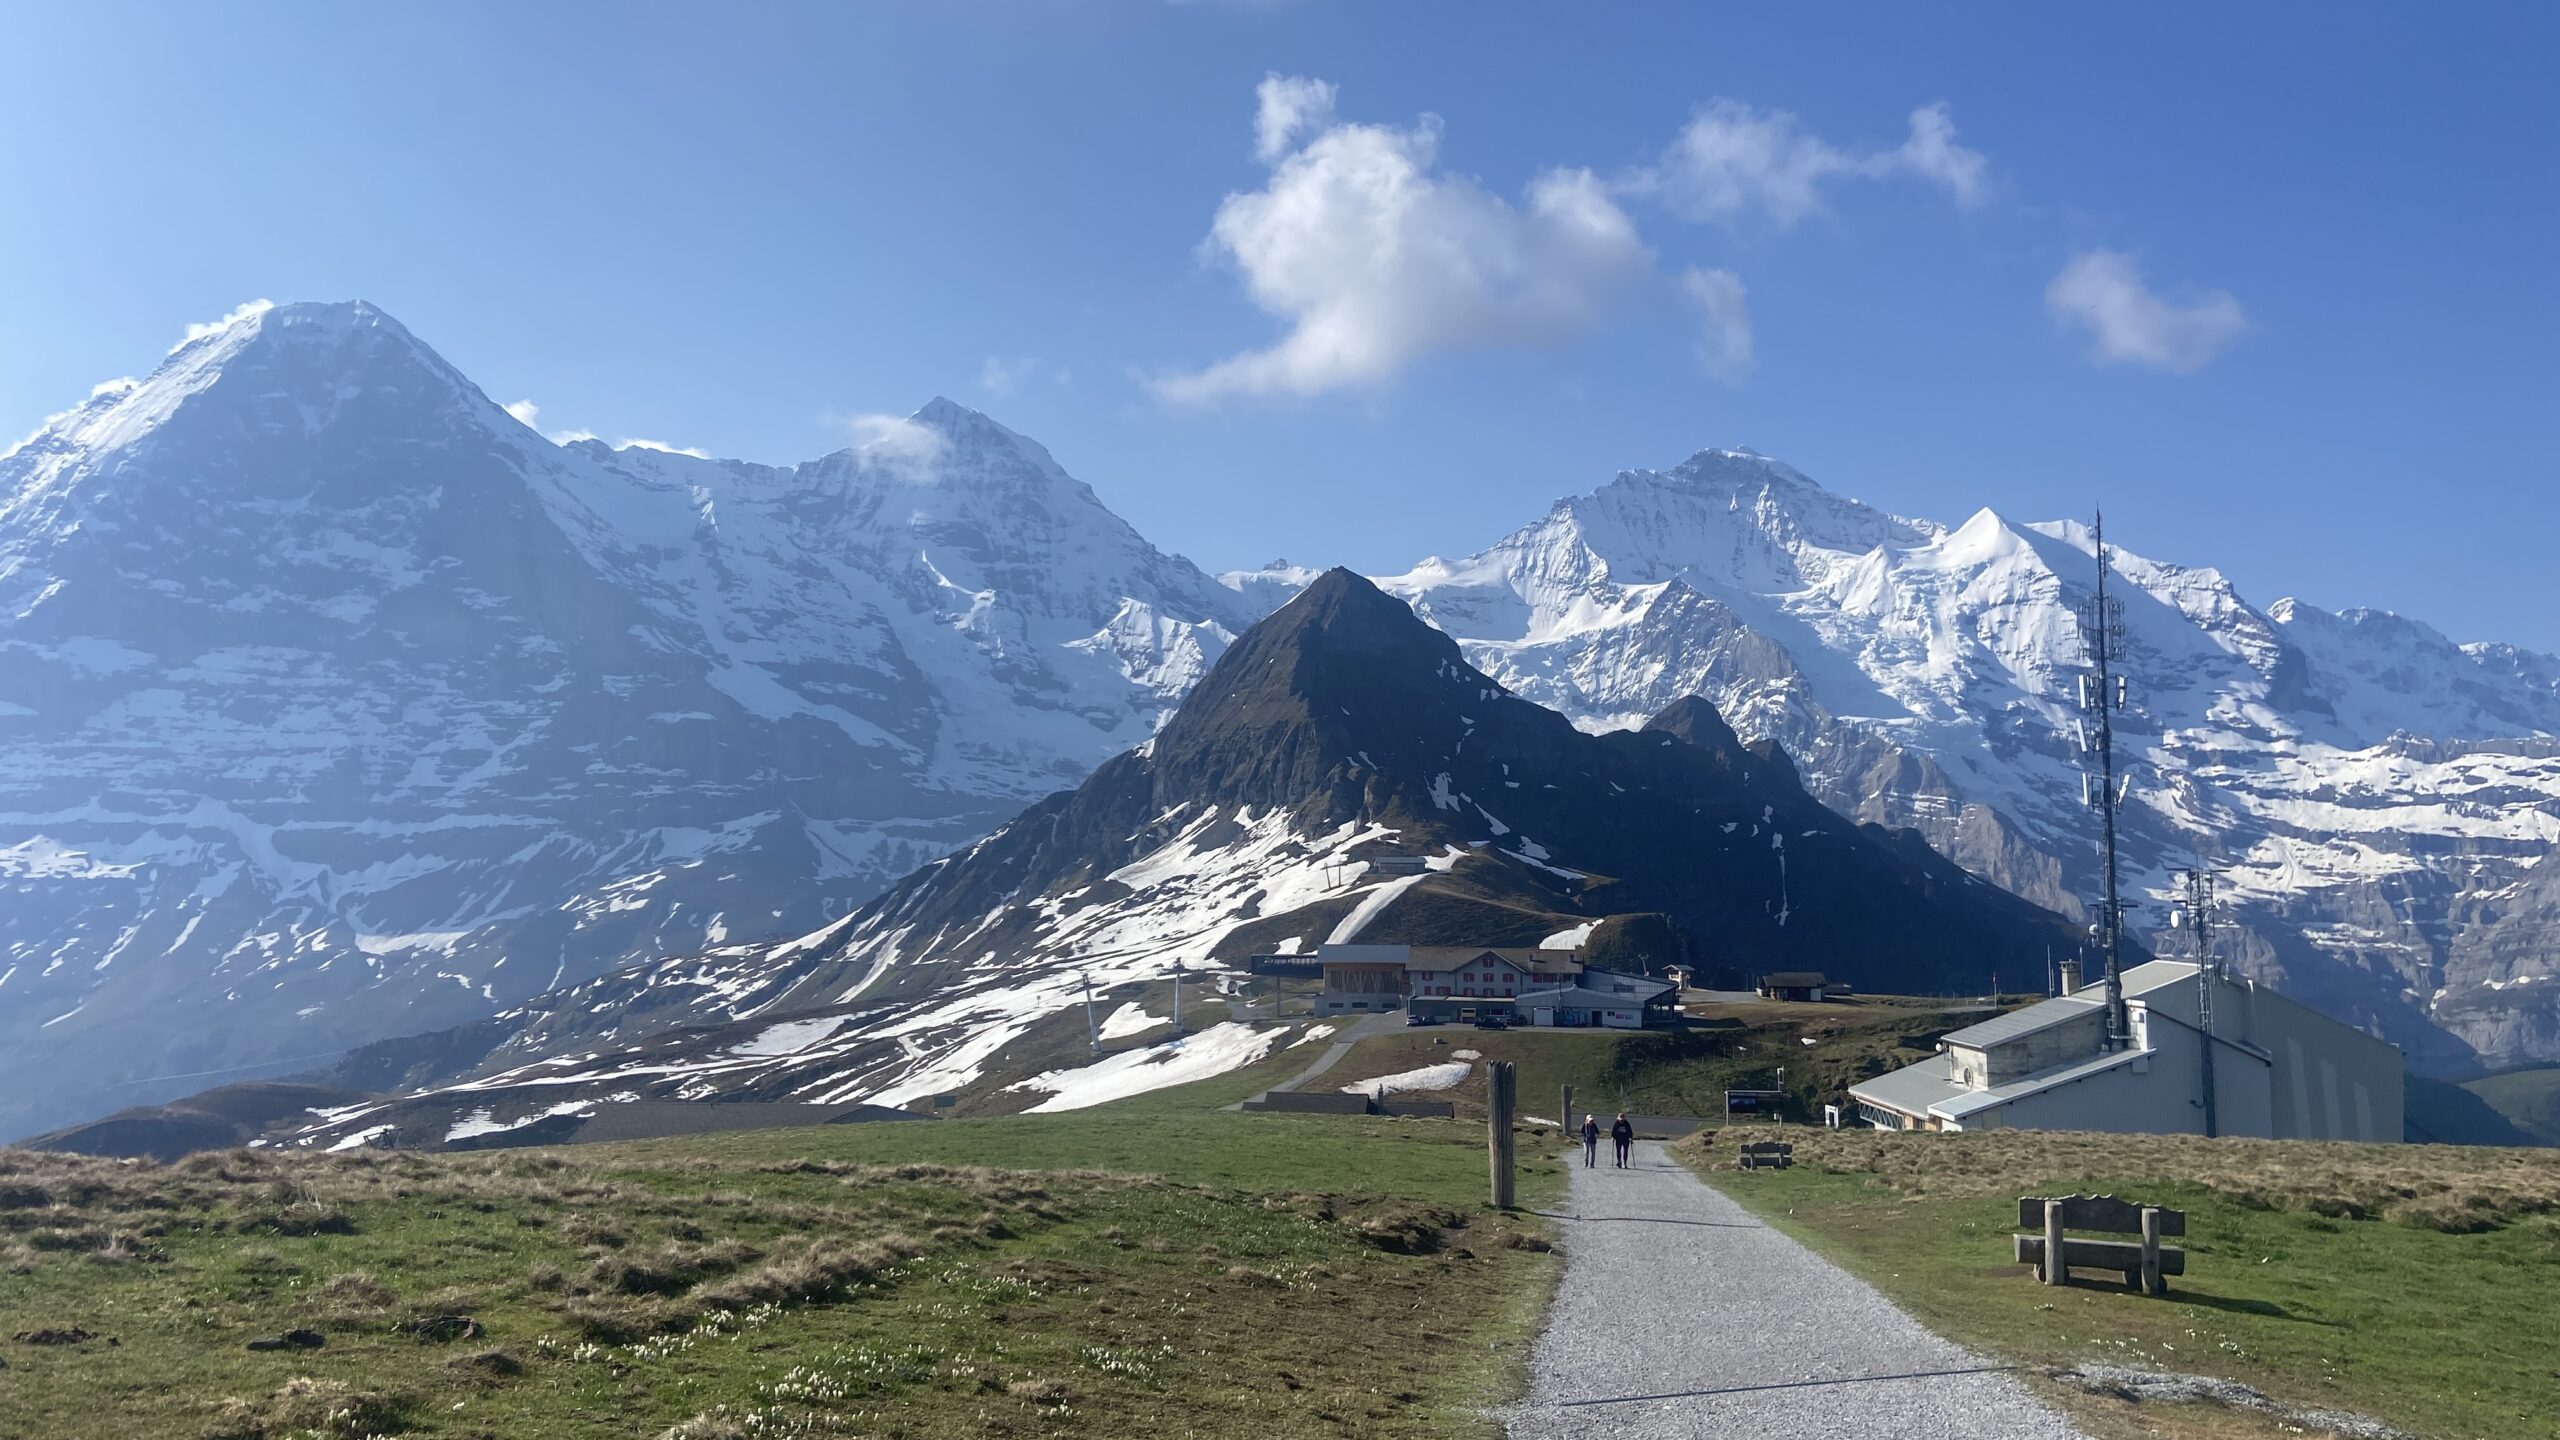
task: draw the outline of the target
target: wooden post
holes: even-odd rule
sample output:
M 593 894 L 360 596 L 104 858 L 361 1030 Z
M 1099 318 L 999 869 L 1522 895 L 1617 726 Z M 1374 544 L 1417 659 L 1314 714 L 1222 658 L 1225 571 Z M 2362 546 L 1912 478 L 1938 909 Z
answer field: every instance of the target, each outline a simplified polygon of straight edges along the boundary
M 1488 1065 L 1488 1144 L 1492 1203 L 1496 1208 L 1508 1210 L 1515 1204 L 1514 1139 L 1516 1068 L 1512 1062 L 1496 1061 Z
M 2144 1206 L 2140 1216 L 2141 1254 L 2141 1290 L 2146 1296 L 2163 1296 L 2167 1292 L 2161 1266 L 2162 1217 L 2159 1207 Z
M 2045 1249 L 2043 1283 L 2056 1286 L 2067 1284 L 2068 1271 L 2064 1259 L 2064 1213 L 2062 1201 L 2047 1198 L 2044 1209 Z
M 1559 1134 L 1569 1140 L 1575 1136 L 1575 1127 L 1571 1118 L 1573 1107 L 1573 1087 L 1567 1084 L 1561 1086 L 1560 1121 Z

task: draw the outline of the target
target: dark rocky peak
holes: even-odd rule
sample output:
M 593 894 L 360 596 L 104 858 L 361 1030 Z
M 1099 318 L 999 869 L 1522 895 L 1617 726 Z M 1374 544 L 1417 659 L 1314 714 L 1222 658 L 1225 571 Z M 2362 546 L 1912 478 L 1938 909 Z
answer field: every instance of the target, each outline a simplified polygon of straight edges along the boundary
M 1742 747 L 1736 734 L 1711 703 L 1692 694 L 1675 701 L 1645 724 L 1644 731 L 1670 734 L 1699 747 L 1716 752 L 1739 752 Z
M 1188 786 L 1230 787 L 1240 775 L 1248 782 L 1223 797 L 1246 803 L 1285 803 L 1307 795 L 1320 777 L 1342 767 L 1428 779 L 1461 761 L 1497 761 L 1511 753 L 1569 742 L 1572 727 L 1560 716 L 1518 699 L 1465 661 L 1453 640 L 1363 577 L 1337 567 L 1244 634 L 1193 692 L 1157 738 L 1154 761 L 1173 793 L 1192 798 Z
M 1644 724 L 1644 733 L 1672 735 L 1714 756 L 1723 767 L 1738 773 L 1756 767 L 1770 767 L 1782 773 L 1790 786 L 1801 782 L 1792 760 L 1774 740 L 1743 741 L 1708 700 L 1692 694 L 1676 701 Z

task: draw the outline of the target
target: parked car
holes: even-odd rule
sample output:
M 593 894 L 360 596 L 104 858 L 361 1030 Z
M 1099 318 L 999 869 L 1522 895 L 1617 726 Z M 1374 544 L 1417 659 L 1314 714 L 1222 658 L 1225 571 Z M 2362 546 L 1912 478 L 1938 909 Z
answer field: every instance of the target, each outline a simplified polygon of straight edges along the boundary
M 1499 1014 L 1486 1014 L 1474 1021 L 1474 1027 L 1481 1030 L 1506 1030 L 1511 1028 L 1511 1022 L 1505 1017 Z
M 1437 1019 L 1417 1013 L 1409 1013 L 1406 1022 L 1409 1027 L 1419 1027 L 1433 1025 L 1439 1023 Z

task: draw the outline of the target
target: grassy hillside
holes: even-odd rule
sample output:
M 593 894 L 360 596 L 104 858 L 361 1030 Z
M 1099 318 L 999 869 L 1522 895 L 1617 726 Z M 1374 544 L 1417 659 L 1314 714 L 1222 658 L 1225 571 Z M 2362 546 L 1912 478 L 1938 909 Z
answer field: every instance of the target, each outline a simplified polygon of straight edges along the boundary
M 1058 1116 L 731 1134 L 683 1141 L 475 1155 L 214 1153 L 166 1166 L 0 1150 L 0 1334 L 36 1337 L 0 1346 L 0 1435 L 268 1440 L 385 1435 L 424 1437 L 1065 1436 L 1434 1436 L 1482 1433 L 1478 1412 L 1517 1367 L 1553 1264 L 1533 1220 L 1486 1210 L 1480 1125 L 1233 1113 L 1210 1108 L 1255 1078 L 1242 1075 L 1122 1105 Z M 307 1328 L 319 1348 L 249 1349 Z M 1530 1176 L 1529 1196 L 1553 1193 L 1558 1171 Z
M 2463 1087 L 2486 1102 L 2512 1124 L 2546 1144 L 2560 1146 L 2560 1065 L 2507 1072 L 2467 1082 Z
M 2437 1440 L 2541 1440 L 2560 1435 L 2560 1360 L 2560 1154 L 2539 1151 L 2000 1132 L 1912 1136 L 1797 1129 L 1797 1169 L 1743 1174 L 1730 1169 L 1731 1137 L 1701 1136 L 1681 1152 L 1745 1205 L 1853 1269 L 1941 1333 L 2020 1361 L 2059 1366 L 2094 1361 L 2235 1379 L 2295 1405 L 2355 1410 Z M 2189 1271 L 2165 1299 L 2147 1299 L 2108 1279 L 2051 1291 L 2008 1260 L 2018 1195 L 2096 1191 L 2187 1210 Z M 2149 1434 L 2274 1434 L 2273 1428 L 2195 1429 L 2144 1414 Z

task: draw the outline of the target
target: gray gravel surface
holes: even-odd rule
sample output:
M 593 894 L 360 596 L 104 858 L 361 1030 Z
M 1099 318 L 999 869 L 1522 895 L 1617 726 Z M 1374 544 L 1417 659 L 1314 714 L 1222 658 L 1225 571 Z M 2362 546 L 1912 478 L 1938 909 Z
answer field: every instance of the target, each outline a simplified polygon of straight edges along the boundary
M 1259 1100 L 1275 1092 L 1300 1090 L 1321 1076 L 1351 1052 L 1357 1041 L 1379 1035 L 1392 1034 L 1407 1027 L 1402 1011 L 1364 1015 L 1330 1022 L 1337 1026 L 1324 1050 L 1296 1075 L 1249 1099 Z M 1246 1102 L 1239 1101 L 1223 1108 L 1240 1111 Z
M 1604 1144 L 1599 1168 L 1584 1171 L 1575 1152 L 1570 1207 L 1559 1216 L 1567 1265 L 1553 1311 L 1535 1352 L 1532 1392 L 1505 1416 L 1514 1440 L 1635 1440 L 1727 1436 L 1764 1440 L 1933 1440 L 2086 1440 L 2078 1430 L 1984 1358 L 1931 1334 L 1864 1284 L 1752 1217 L 1649 1142 L 1638 1142 L 1632 1169 L 1614 1170 Z

